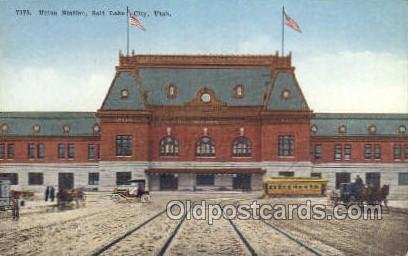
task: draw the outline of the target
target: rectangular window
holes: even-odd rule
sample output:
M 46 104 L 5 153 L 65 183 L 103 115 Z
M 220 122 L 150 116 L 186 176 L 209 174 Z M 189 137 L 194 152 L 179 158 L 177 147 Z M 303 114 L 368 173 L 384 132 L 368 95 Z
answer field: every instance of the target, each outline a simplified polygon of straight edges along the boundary
M 68 144 L 68 159 L 74 159 L 75 157 L 75 145 L 73 144 Z
M 131 156 L 132 154 L 132 136 L 126 135 L 119 135 L 117 136 L 116 137 L 116 156 Z
M 88 185 L 99 185 L 99 173 L 89 173 L 88 178 Z
M 33 143 L 29 143 L 27 147 L 28 158 L 30 159 L 34 159 L 35 157 L 35 145 Z
M 351 144 L 345 144 L 344 147 L 344 160 L 350 160 L 351 158 Z
M 15 155 L 14 151 L 15 153 L 14 148 L 14 144 L 7 144 L 7 158 L 10 159 L 14 159 L 14 153 Z
M 207 175 L 203 174 L 203 175 L 198 174 L 196 177 L 196 185 L 199 186 L 213 186 L 215 183 L 215 176 L 213 175 Z
M 343 172 L 339 172 L 337 173 L 336 174 L 336 189 L 339 189 L 341 184 L 344 183 L 350 183 L 350 173 Z
M 342 145 L 340 144 L 336 144 L 334 147 L 334 159 L 337 160 L 341 160 L 342 158 Z
M 321 155 L 322 145 L 320 144 L 315 144 L 314 147 L 314 159 L 316 160 L 321 159 Z
M 294 154 L 294 136 L 288 135 L 284 135 L 286 136 L 279 136 L 278 149 L 278 155 L 281 156 L 293 156 Z
M 379 144 L 374 144 L 374 159 L 378 160 L 381 159 L 381 145 Z
M 116 175 L 116 185 L 130 185 L 129 180 L 131 180 L 131 172 L 117 172 Z
M 401 158 L 401 145 L 399 144 L 394 144 L 393 149 L 393 154 L 394 160 L 400 160 Z
M 408 160 L 408 144 L 404 145 L 404 156 L 405 160 Z
M 58 144 L 58 158 L 61 159 L 65 159 L 65 144 Z
M 10 185 L 18 185 L 18 174 L 16 173 L 0 173 L 0 178 L 4 178 L 9 180 L 10 181 Z
M 294 176 L 294 172 L 290 171 L 282 171 L 277 174 L 280 176 L 288 177 L 292 177 Z
M 408 172 L 406 173 L 399 173 L 398 181 L 398 185 L 408 185 Z
M 40 159 L 44 159 L 45 151 L 45 149 L 44 144 L 38 144 L 37 147 L 37 158 Z
M 311 177 L 316 178 L 322 179 L 320 178 L 322 178 L 322 174 L 319 172 L 312 172 L 311 175 Z
M 96 154 L 98 161 L 100 158 L 100 144 L 97 144 L 96 147 Z
M 5 144 L 0 144 L 0 159 L 4 159 L 5 153 Z
M 404 186 L 408 185 L 408 172 L 400 172 L 402 173 L 398 173 L 398 185 L 400 186 Z
M 28 185 L 43 185 L 43 173 L 28 173 Z
M 367 186 L 372 186 L 376 188 L 380 188 L 381 180 L 381 174 L 378 172 L 370 172 L 366 173 L 366 182 Z
M 365 144 L 364 147 L 364 159 L 368 160 L 372 158 L 372 144 Z
M 90 160 L 94 160 L 95 158 L 95 145 L 93 144 L 88 144 L 88 159 Z

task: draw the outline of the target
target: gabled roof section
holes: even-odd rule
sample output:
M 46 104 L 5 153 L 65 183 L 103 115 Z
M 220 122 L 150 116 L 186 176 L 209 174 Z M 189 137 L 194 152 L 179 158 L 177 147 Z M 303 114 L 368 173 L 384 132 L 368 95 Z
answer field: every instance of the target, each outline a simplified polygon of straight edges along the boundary
M 100 123 L 94 112 L 0 112 L 0 129 L 4 124 L 8 127 L 7 132 L 0 130 L 0 136 L 58 136 L 96 136 L 99 134 L 94 131 L 94 127 Z M 69 131 L 64 133 L 64 126 L 68 127 Z M 38 126 L 39 130 L 35 131 L 33 126 Z
M 263 97 L 271 77 L 271 69 L 264 67 L 239 67 L 229 68 L 219 67 L 215 68 L 161 67 L 147 67 L 139 69 L 139 76 L 142 82 L 142 86 L 147 95 L 147 102 L 152 105 L 183 105 L 191 101 L 199 90 L 203 88 L 207 88 L 213 91 L 218 99 L 230 106 L 263 106 Z M 234 97 L 234 87 L 237 85 L 243 85 L 245 94 L 242 98 Z M 177 88 L 177 97 L 167 97 L 167 89 L 169 84 L 174 84 Z
M 118 71 L 115 76 L 107 95 L 102 105 L 102 110 L 143 110 L 145 106 L 144 105 L 143 97 L 141 88 L 138 82 L 130 71 Z M 122 91 L 126 90 L 128 94 L 127 97 L 123 97 Z
M 316 126 L 317 130 L 312 136 L 397 136 L 408 137 L 408 130 L 405 133 L 401 133 L 399 129 L 402 126 L 408 129 L 408 118 L 408 114 L 372 114 L 350 113 L 316 113 L 314 118 L 310 121 L 312 126 Z M 375 126 L 376 131 L 373 133 L 368 131 L 370 126 Z M 339 127 L 345 125 L 345 132 L 340 132 Z
M 277 111 L 305 111 L 309 110 L 307 103 L 300 88 L 293 72 L 289 70 L 281 70 L 275 72 L 268 94 L 266 105 L 266 110 Z

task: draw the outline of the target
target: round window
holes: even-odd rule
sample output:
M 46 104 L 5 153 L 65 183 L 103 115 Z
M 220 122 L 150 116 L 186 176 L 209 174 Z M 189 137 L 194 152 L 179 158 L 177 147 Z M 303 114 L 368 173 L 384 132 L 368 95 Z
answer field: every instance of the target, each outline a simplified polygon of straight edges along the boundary
M 33 131 L 35 132 L 39 132 L 40 130 L 40 125 L 36 124 L 33 126 Z
M 125 89 L 124 88 L 121 92 L 121 97 L 123 98 L 127 98 L 129 95 L 129 91 Z
M 286 89 L 282 91 L 281 96 L 283 99 L 289 99 L 291 95 L 291 92 L 287 89 Z
M 210 102 L 211 100 L 211 96 L 207 93 L 203 93 L 201 96 L 201 100 L 206 103 Z

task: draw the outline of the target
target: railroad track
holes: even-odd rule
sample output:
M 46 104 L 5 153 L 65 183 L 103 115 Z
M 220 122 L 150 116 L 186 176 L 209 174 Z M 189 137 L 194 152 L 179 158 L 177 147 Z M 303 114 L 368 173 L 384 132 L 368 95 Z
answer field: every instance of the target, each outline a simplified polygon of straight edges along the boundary
M 240 239 L 244 244 L 252 256 L 256 256 L 258 255 L 255 250 L 249 242 L 243 235 L 242 233 L 235 224 L 232 220 L 228 219 L 228 221 L 231 225 L 235 231 L 238 235 Z
M 287 232 L 268 222 L 264 220 L 260 220 L 264 223 L 271 228 L 285 236 L 296 243 L 310 252 L 317 256 L 322 256 L 322 254 L 304 243 L 298 239 L 294 237 Z
M 166 210 L 162 210 L 142 223 L 130 229 L 125 233 L 119 236 L 107 244 L 97 249 L 90 254 L 90 256 L 96 256 L 100 255 L 114 246 L 123 240 L 137 231 L 151 222 L 166 212 Z
M 123 241 L 130 236 L 135 234 L 139 230 L 144 227 L 152 223 L 166 212 L 166 208 L 148 219 L 142 223 L 130 229 L 123 234 L 117 237 L 113 240 L 90 253 L 89 256 L 97 256 L 101 255 L 105 252 L 119 244 L 122 240 Z M 165 240 L 163 244 L 159 249 L 156 255 L 161 256 L 165 255 L 174 240 L 175 237 L 186 219 L 187 215 L 184 215 L 180 221 L 177 224 L 170 234 Z M 254 252 L 253 248 L 249 244 L 249 243 L 242 235 L 240 236 L 237 230 L 237 228 L 232 222 L 231 224 L 234 229 L 238 234 L 238 235 L 248 249 L 250 251 Z M 233 199 L 221 199 L 221 201 L 228 201 Z M 218 200 L 217 198 L 212 200 Z M 256 253 L 251 255 L 257 255 Z
M 274 230 L 278 232 L 291 240 L 296 243 L 301 247 L 302 247 L 313 254 L 317 256 L 322 256 L 322 254 L 316 250 L 312 248 L 293 236 L 283 230 L 272 224 L 264 220 L 260 220 Z M 245 245 L 252 256 L 258 255 L 253 247 L 250 243 L 245 237 L 243 233 L 232 220 L 228 220 L 242 241 Z M 242 200 L 237 200 L 233 203 L 235 204 L 239 204 L 239 201 L 244 201 Z
M 86 214 L 76 217 L 66 220 L 45 225 L 39 225 L 14 231 L 0 234 L 0 239 L 4 237 L 9 236 L 16 234 L 23 234 L 29 232 L 33 230 L 42 230 L 47 229 L 51 227 L 64 224 L 85 218 L 92 217 L 104 213 L 104 211 L 97 211 L 99 212 L 89 213 L 91 214 Z

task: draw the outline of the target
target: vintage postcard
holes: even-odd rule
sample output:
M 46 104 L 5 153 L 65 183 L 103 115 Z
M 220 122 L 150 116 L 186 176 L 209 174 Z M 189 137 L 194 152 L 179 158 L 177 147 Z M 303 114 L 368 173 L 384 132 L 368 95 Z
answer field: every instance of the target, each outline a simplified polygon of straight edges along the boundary
M 126 1 L 12 1 L 0 0 L 0 255 L 325 255 L 407 255 L 408 246 L 408 2 L 403 0 L 343 1 L 224 0 Z

